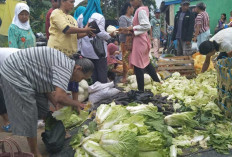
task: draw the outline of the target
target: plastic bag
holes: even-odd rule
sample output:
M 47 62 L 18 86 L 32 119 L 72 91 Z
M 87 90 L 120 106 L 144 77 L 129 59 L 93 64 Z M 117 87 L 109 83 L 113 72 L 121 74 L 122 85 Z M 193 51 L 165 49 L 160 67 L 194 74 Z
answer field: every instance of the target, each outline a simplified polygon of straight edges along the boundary
M 93 84 L 94 85 L 89 86 L 88 91 L 90 93 L 89 97 L 89 101 L 94 104 L 94 103 L 99 102 L 99 101 L 104 99 L 109 98 L 119 93 L 121 91 L 115 88 L 112 87 L 114 87 L 114 83 L 112 82 L 103 84 L 99 82 L 97 82 Z
M 56 153 L 61 151 L 64 145 L 65 141 L 65 134 L 66 136 L 65 128 L 62 122 L 61 121 L 57 121 L 52 115 L 52 112 L 49 112 L 47 117 L 45 121 L 45 132 L 44 132 L 41 134 L 42 138 L 43 141 L 46 147 L 46 148 L 49 153 Z
M 88 87 L 88 91 L 89 93 L 93 93 L 98 91 L 109 87 L 112 88 L 114 87 L 114 83 L 112 82 L 108 83 L 104 83 L 104 84 L 99 82 L 95 82 L 94 84 Z
M 109 98 L 119 93 L 121 91 L 115 88 L 111 88 L 109 87 L 104 89 L 103 89 L 96 92 L 90 94 L 89 97 L 89 101 L 94 104 L 95 103 L 101 101 L 101 100 Z
M 198 47 L 197 42 L 192 42 L 192 50 L 194 53 L 198 51 Z

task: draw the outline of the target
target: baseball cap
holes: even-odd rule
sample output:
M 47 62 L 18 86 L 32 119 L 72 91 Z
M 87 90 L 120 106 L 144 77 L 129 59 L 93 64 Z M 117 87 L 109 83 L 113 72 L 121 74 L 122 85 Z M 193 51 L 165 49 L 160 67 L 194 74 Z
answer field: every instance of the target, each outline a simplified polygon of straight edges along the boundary
M 160 9 L 156 9 L 155 13 L 160 13 L 161 12 Z
M 181 5 L 186 4 L 190 4 L 190 0 L 182 0 Z

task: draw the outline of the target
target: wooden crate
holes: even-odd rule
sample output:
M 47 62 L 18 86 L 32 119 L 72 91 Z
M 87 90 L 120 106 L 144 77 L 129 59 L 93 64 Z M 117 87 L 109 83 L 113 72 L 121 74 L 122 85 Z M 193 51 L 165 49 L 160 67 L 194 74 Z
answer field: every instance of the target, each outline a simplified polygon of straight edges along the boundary
M 227 59 L 222 59 L 217 62 L 216 65 L 217 72 L 218 86 L 218 105 L 221 110 L 222 110 L 226 117 L 232 119 L 232 58 L 225 58 Z
M 194 61 L 191 56 L 180 56 L 176 57 L 168 57 L 164 59 L 169 59 L 167 60 L 159 60 L 158 63 L 158 71 L 168 71 L 172 73 L 177 72 L 178 72 L 182 75 L 185 76 L 190 79 L 195 77 L 196 75 L 194 67 Z

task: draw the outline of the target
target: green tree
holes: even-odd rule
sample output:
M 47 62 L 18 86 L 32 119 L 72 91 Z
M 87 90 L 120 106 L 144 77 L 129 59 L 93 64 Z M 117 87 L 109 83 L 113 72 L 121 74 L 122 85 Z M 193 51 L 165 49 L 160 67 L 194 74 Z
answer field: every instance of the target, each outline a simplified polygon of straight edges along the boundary
M 129 0 L 125 1 L 126 0 L 101 0 L 101 7 L 104 15 L 106 19 L 117 19 L 119 18 L 121 9 L 126 2 L 129 2 Z M 152 4 L 154 9 L 155 7 L 156 9 L 156 4 L 155 0 L 145 0 L 144 2 L 144 6 L 145 5 L 150 7 Z M 86 6 L 87 4 L 87 0 L 84 0 L 84 1 L 80 3 L 77 7 L 80 6 Z
M 46 14 L 49 9 L 51 6 L 50 0 L 27 0 L 27 3 L 30 8 L 30 24 L 34 33 L 39 32 L 45 32 L 45 26 Z

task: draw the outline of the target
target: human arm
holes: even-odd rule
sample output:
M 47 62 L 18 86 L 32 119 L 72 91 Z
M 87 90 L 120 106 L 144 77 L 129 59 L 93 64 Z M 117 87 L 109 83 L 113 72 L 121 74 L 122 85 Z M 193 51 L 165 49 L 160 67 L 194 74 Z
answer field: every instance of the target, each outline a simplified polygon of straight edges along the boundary
M 110 34 L 106 32 L 105 27 L 105 19 L 102 15 L 102 17 L 99 22 L 100 23 L 97 23 L 99 28 L 101 32 L 100 32 L 97 34 L 96 35 L 103 40 L 108 40 L 112 37 L 111 36 Z
M 200 29 L 203 23 L 203 16 L 202 18 L 201 14 L 198 14 L 195 21 L 195 26 L 196 24 L 195 31 L 193 41 L 196 42 L 197 38 L 197 37 L 200 33 Z
M 149 19 L 145 10 L 141 10 L 140 12 L 139 10 L 138 17 L 139 21 L 139 25 L 133 26 L 134 34 L 136 36 L 144 33 L 150 30 L 151 29 L 151 25 L 149 21 Z
M 227 53 L 228 55 L 228 57 L 232 57 L 232 51 L 231 51 Z
M 196 42 L 197 41 L 197 37 L 199 34 L 201 26 L 201 24 L 197 24 L 196 27 L 194 36 L 193 41 Z
M 58 11 L 57 9 L 53 11 L 50 17 L 50 23 L 53 24 L 54 27 L 60 31 L 65 34 L 71 34 L 84 33 L 88 33 L 92 31 L 93 29 L 88 27 L 82 28 L 78 28 L 76 20 L 72 17 L 73 16 L 61 14 L 59 10 Z M 67 16 L 68 18 L 70 20 L 67 20 Z
M 9 29 L 8 30 L 8 44 L 10 48 L 19 48 L 17 40 L 18 38 L 18 32 L 15 27 L 12 26 L 14 25 L 10 25 Z
M 71 99 L 67 94 L 62 88 L 56 87 L 55 90 L 56 91 L 54 95 L 54 98 L 55 102 L 59 103 L 57 104 L 63 104 L 61 105 L 68 106 L 77 107 L 78 112 L 80 111 L 81 103 L 79 101 Z
M 206 58 L 202 68 L 202 71 L 200 72 L 205 73 L 203 72 L 207 71 L 208 68 L 210 64 L 210 61 L 211 55 L 206 55 Z

